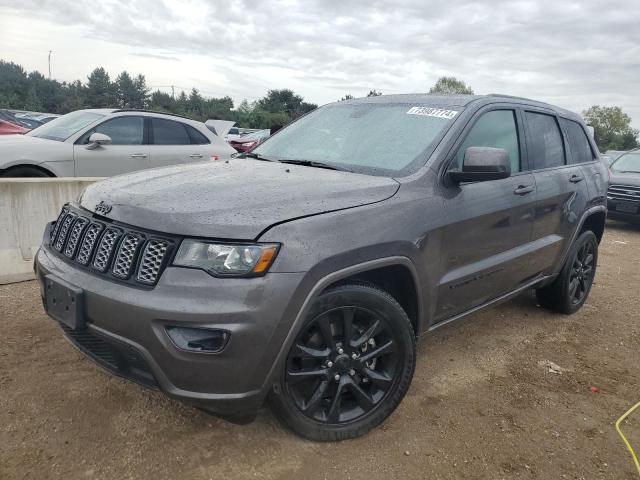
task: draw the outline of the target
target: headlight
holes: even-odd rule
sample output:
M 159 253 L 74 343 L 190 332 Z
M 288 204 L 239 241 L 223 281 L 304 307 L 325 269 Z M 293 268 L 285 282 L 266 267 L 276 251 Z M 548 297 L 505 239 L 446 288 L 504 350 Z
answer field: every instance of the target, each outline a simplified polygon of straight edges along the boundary
M 213 275 L 248 276 L 257 276 L 265 274 L 276 255 L 279 246 L 275 244 L 223 244 L 206 242 L 188 239 L 182 241 L 173 263 L 174 265 L 202 269 Z

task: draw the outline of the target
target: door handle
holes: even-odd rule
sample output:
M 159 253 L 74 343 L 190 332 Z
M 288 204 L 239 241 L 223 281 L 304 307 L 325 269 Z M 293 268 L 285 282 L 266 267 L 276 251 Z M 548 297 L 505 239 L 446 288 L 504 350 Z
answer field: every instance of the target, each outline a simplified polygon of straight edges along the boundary
M 519 195 L 525 195 L 534 191 L 535 187 L 532 185 L 520 185 L 514 190 L 514 194 Z
M 146 158 L 147 156 L 147 154 L 141 153 L 137 153 L 135 154 L 131 154 L 131 157 L 134 158 Z
M 204 156 L 201 154 L 192 154 L 188 156 L 191 158 L 201 158 Z
M 570 182 L 573 183 L 578 183 L 582 181 L 583 181 L 584 178 L 581 176 L 574 174 L 569 179 Z

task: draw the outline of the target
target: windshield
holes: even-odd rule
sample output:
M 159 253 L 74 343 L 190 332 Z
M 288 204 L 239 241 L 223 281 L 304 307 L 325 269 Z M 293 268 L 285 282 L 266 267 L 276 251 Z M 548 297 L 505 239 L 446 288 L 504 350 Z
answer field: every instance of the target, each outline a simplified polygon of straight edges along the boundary
M 64 141 L 84 127 L 105 116 L 103 114 L 79 110 L 59 117 L 27 133 L 26 135 L 57 141 Z
M 355 103 L 351 104 L 333 104 L 316 110 L 283 129 L 253 150 L 254 153 L 273 160 L 298 160 L 324 163 L 360 173 L 390 176 L 405 174 L 424 163 L 422 155 L 432 144 L 436 138 L 453 120 L 460 111 L 445 110 L 425 105 L 386 103 Z
M 629 153 L 623 155 L 610 166 L 613 171 L 623 172 L 627 172 L 640 173 L 640 152 L 635 153 Z

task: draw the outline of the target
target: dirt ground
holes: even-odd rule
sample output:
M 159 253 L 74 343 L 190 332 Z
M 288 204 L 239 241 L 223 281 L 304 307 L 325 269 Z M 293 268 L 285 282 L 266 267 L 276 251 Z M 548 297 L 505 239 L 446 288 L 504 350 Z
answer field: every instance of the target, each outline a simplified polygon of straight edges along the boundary
M 640 399 L 640 229 L 610 222 L 601 246 L 597 278 L 588 302 L 578 314 L 567 318 L 538 308 L 534 296 L 529 294 L 429 334 L 419 342 L 419 358 L 411 390 L 393 416 L 381 427 L 362 438 L 335 444 L 321 444 L 304 441 L 284 429 L 267 409 L 263 409 L 255 423 L 245 426 L 235 426 L 129 382 L 109 376 L 65 341 L 60 330 L 43 312 L 35 281 L 0 287 L 0 480 L 64 478 L 245 479 L 411 479 L 637 479 L 631 459 L 612 426 L 616 419 Z M 623 428 L 640 454 L 640 413 L 636 413 Z M 549 360 L 566 369 L 559 375 L 538 363 Z

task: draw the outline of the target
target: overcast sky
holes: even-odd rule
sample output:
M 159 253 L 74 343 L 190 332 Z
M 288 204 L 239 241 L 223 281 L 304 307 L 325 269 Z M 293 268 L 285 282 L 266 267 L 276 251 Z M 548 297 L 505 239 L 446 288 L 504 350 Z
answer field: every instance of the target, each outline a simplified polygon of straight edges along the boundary
M 347 93 L 361 97 L 374 87 L 384 93 L 426 92 L 441 75 L 453 75 L 464 80 L 478 93 L 497 92 L 536 98 L 579 111 L 592 104 L 619 105 L 640 125 L 640 0 L 601 1 L 585 0 L 577 2 L 560 0 L 510 1 L 453 0 L 359 1 L 338 0 L 276 1 L 245 0 L 168 2 L 164 1 L 0 0 L 0 57 L 47 74 L 47 52 L 52 49 L 52 76 L 59 80 L 85 79 L 93 68 L 103 65 L 114 78 L 121 70 L 145 74 L 149 86 L 163 90 L 197 87 L 205 95 L 255 100 L 273 88 L 291 88 L 311 102 L 322 104 L 337 100 Z

